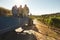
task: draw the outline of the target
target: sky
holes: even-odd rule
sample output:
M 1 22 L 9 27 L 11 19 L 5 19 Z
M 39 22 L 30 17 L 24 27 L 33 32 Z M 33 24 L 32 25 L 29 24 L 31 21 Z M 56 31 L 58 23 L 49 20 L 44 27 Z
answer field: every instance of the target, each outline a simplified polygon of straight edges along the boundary
M 17 5 L 18 8 L 21 4 L 24 8 L 25 3 L 26 5 L 27 3 L 28 8 L 29 6 L 30 12 L 31 13 L 34 15 L 39 15 L 48 14 L 60 12 L 60 0 L 0 0 L 0 7 L 3 7 L 11 10 L 14 5 Z

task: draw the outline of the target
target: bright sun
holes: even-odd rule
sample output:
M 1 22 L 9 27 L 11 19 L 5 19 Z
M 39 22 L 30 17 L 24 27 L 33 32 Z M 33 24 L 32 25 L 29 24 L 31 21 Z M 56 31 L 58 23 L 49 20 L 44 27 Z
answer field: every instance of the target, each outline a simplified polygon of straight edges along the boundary
M 18 6 L 22 5 L 22 6 L 28 3 L 26 2 L 29 0 L 15 0 L 16 5 Z

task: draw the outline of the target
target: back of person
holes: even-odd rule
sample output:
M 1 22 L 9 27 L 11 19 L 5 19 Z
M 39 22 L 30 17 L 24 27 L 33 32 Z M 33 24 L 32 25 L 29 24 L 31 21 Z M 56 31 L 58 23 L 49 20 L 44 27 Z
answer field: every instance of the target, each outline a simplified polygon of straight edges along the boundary
M 20 7 L 18 9 L 18 16 L 23 16 L 23 9 L 21 4 Z
M 17 6 L 16 5 L 12 7 L 12 12 L 13 16 L 17 16 Z
M 29 10 L 29 9 L 26 4 L 23 9 L 23 16 L 28 16 Z

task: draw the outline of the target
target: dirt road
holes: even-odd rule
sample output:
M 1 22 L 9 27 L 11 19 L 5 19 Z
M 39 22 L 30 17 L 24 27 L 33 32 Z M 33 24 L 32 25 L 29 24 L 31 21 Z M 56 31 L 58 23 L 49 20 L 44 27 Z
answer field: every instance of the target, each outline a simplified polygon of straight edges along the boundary
M 37 40 L 42 40 L 40 39 L 45 40 L 60 40 L 60 36 L 57 36 L 59 35 L 48 27 L 50 26 L 47 26 L 36 19 L 33 20 L 35 25 L 36 25 L 36 27 L 38 30 L 38 32 L 35 32 L 35 37 L 36 35 Z

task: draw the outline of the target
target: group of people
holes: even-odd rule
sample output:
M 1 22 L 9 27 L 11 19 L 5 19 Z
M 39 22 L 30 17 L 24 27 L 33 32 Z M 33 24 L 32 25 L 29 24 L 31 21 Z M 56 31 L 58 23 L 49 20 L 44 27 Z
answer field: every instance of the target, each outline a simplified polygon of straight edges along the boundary
M 20 17 L 24 16 L 22 17 L 27 16 L 28 16 L 29 12 L 29 9 L 25 3 L 25 6 L 23 8 L 21 4 L 19 8 L 18 6 L 18 9 L 16 5 L 12 7 L 12 12 L 13 16 L 22 16 Z

